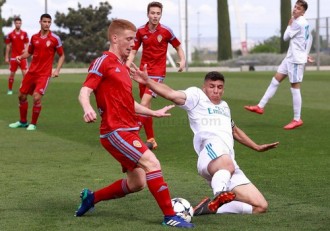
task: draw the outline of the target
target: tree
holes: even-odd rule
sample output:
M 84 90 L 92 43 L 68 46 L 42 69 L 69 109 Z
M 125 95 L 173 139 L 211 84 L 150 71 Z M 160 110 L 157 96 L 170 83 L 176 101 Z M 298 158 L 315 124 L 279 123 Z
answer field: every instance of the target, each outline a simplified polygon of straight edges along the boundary
M 69 12 L 66 16 L 64 13 L 56 12 L 54 22 L 59 28 L 64 30 L 57 31 L 63 42 L 66 55 L 66 61 L 72 61 L 89 63 L 94 59 L 102 54 L 103 51 L 108 49 L 108 40 L 107 36 L 108 28 L 111 22 L 108 17 L 112 8 L 108 2 L 100 2 L 98 7 L 92 8 L 94 6 L 90 5 L 84 9 L 79 2 L 78 5 L 78 9 L 68 8 Z
M 283 38 L 284 33 L 288 25 L 288 22 L 291 17 L 291 0 L 281 0 L 281 4 L 280 8 L 281 12 L 281 38 L 280 49 L 281 53 L 285 53 L 287 50 L 289 46 L 289 42 L 288 41 L 284 41 Z
M 251 53 L 280 53 L 280 43 L 281 38 L 277 36 L 273 36 L 260 43 L 253 48 L 250 52 Z
M 227 0 L 217 0 L 218 24 L 218 61 L 227 60 L 232 58 L 231 38 L 230 27 L 229 13 L 228 8 L 228 4 Z
M 3 27 L 10 27 L 12 25 L 13 17 L 8 18 L 7 20 L 2 18 L 2 7 L 6 0 L 0 0 L 0 53 L 0 64 L 4 63 L 5 46 L 4 39 Z

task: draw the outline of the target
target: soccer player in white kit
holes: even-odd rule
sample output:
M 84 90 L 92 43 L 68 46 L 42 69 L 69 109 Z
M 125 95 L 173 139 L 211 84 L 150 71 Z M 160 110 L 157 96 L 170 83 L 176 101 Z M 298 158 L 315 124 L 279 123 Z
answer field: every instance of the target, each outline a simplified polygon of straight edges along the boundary
M 270 84 L 258 105 L 250 106 L 245 106 L 244 108 L 252 112 L 259 114 L 264 114 L 264 108 L 268 102 L 275 94 L 282 80 L 289 76 L 289 80 L 291 84 L 291 90 L 293 102 L 293 110 L 294 114 L 293 119 L 290 123 L 284 126 L 284 129 L 291 130 L 304 124 L 301 118 L 302 96 L 301 98 L 300 86 L 303 79 L 305 64 L 308 62 L 314 62 L 312 57 L 308 56 L 312 43 L 312 39 L 308 22 L 305 18 L 304 15 L 308 7 L 307 1 L 299 0 L 295 3 L 292 13 L 292 17 L 289 21 L 288 26 L 284 34 L 283 39 L 286 41 L 290 40 L 288 51 L 286 56 L 278 68 L 277 72 L 272 79 Z
M 194 148 L 198 156 L 197 168 L 200 175 L 207 180 L 213 191 L 214 196 L 213 199 L 207 198 L 203 199 L 194 209 L 194 216 L 198 215 L 214 213 L 261 213 L 267 210 L 268 204 L 266 200 L 259 190 L 253 185 L 236 163 L 234 149 L 234 139 L 246 146 L 261 152 L 277 147 L 280 142 L 258 145 L 251 139 L 239 128 L 235 124 L 231 118 L 230 109 L 227 103 L 221 99 L 224 92 L 224 76 L 218 72 L 210 72 L 206 74 L 202 89 L 195 87 L 191 87 L 183 91 L 177 91 L 164 84 L 160 84 L 147 78 L 147 72 L 145 68 L 143 77 L 135 74 L 135 72 L 141 72 L 135 65 L 131 69 L 131 75 L 134 80 L 147 86 L 159 95 L 173 102 L 180 107 L 187 111 L 191 128 L 194 134 Z

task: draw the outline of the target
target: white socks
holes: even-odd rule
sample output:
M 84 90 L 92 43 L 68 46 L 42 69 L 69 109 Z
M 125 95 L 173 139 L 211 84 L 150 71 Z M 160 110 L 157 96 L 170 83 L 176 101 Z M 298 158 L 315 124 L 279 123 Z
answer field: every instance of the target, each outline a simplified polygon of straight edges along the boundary
M 295 120 L 297 121 L 300 120 L 301 114 L 302 101 L 300 89 L 292 88 L 291 89 L 292 97 L 293 101 L 293 105 L 294 119 Z
M 231 177 L 231 173 L 227 170 L 221 169 L 223 170 L 219 170 L 213 175 L 211 183 L 211 187 L 212 187 L 214 195 L 218 192 L 225 191 L 227 190 L 227 184 Z
M 252 205 L 243 202 L 237 201 L 232 201 L 232 202 L 222 205 L 217 211 L 218 215 L 220 213 L 226 213 L 243 214 L 252 214 L 253 209 Z
M 272 97 L 273 97 L 277 90 L 280 83 L 273 77 L 270 84 L 267 89 L 264 95 L 260 101 L 258 105 L 260 108 L 264 108 L 265 106 Z

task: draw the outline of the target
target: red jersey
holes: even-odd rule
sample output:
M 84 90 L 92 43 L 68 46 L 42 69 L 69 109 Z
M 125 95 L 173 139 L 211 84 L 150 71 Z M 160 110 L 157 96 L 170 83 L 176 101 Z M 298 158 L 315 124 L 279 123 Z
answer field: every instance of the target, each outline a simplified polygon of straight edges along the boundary
M 62 43 L 60 37 L 50 31 L 46 36 L 42 36 L 40 32 L 32 36 L 29 45 L 28 49 L 28 53 L 32 54 L 32 60 L 28 72 L 34 75 L 45 76 L 51 76 L 54 57 L 56 52 L 60 56 L 64 53 Z
M 7 44 L 11 44 L 11 58 L 16 58 L 16 56 L 18 56 L 22 54 L 25 47 L 25 44 L 29 42 L 28 34 L 24 31 L 20 30 L 21 31 L 17 32 L 14 30 L 8 34 L 5 40 L 6 45 Z
M 140 68 L 143 68 L 144 64 L 147 64 L 148 76 L 158 76 L 165 77 L 166 71 L 166 64 L 168 44 L 170 43 L 173 47 L 177 47 L 181 44 L 174 34 L 171 29 L 161 24 L 156 27 L 155 31 L 149 31 L 148 23 L 138 29 L 136 34 L 135 43 L 133 50 L 138 50 L 142 43 L 142 57 L 141 61 Z
M 83 85 L 94 90 L 95 97 L 99 113 L 101 117 L 100 134 L 103 135 L 116 130 L 138 130 L 139 128 L 137 120 L 132 92 L 132 82 L 129 75 L 129 70 L 125 63 L 118 59 L 116 55 L 111 52 L 104 52 L 102 56 L 93 61 L 89 68 L 87 77 Z

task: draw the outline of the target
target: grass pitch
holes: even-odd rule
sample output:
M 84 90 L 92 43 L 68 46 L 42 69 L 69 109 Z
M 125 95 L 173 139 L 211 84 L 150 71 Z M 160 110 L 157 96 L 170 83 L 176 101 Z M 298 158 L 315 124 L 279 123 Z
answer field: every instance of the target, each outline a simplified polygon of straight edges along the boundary
M 161 226 L 162 214 L 148 190 L 133 194 L 121 199 L 98 203 L 94 212 L 80 218 L 73 217 L 74 213 L 80 202 L 79 193 L 83 187 L 88 187 L 94 190 L 102 187 L 124 176 L 119 165 L 101 146 L 98 139 L 98 124 L 85 124 L 82 119 L 82 110 L 77 100 L 78 92 L 86 75 L 63 75 L 57 79 L 53 79 L 43 100 L 43 107 L 36 132 L 29 132 L 24 129 L 9 129 L 8 124 L 19 120 L 17 94 L 21 76 L 16 77 L 14 95 L 6 96 L 7 76 L 0 76 L 0 104 L 1 108 L 0 119 L 0 183 L 0 230 L 140 230 L 165 230 L 170 229 Z M 277 93 L 267 106 L 263 116 L 244 111 L 243 105 L 256 104 L 266 89 L 274 73 L 268 72 L 237 73 L 224 73 L 226 78 L 224 99 L 229 103 L 235 123 L 258 143 L 280 141 L 279 148 L 263 153 L 258 153 L 239 144 L 235 146 L 237 161 L 246 174 L 265 196 L 269 203 L 269 212 L 261 215 L 217 215 L 194 217 L 195 230 L 328 230 L 330 213 L 329 180 L 330 149 L 329 140 L 330 129 L 329 114 L 329 72 L 306 72 L 302 87 L 303 107 L 302 112 L 303 126 L 292 131 L 286 131 L 281 128 L 292 119 L 292 101 L 287 79 L 282 83 Z M 172 197 L 182 197 L 188 199 L 194 206 L 203 197 L 212 195 L 211 190 L 196 171 L 196 158 L 192 145 L 192 136 L 185 111 L 175 107 L 172 111 L 172 117 L 154 120 L 156 136 L 159 147 L 155 152 L 161 162 L 165 179 L 169 185 Z M 201 86 L 205 73 L 169 73 L 165 83 L 176 89 L 184 89 L 190 86 Z M 170 103 L 158 97 L 153 103 L 153 108 L 158 108 Z M 137 96 L 137 87 L 133 91 Z M 30 102 L 29 119 L 31 107 Z

